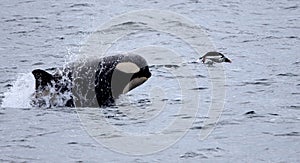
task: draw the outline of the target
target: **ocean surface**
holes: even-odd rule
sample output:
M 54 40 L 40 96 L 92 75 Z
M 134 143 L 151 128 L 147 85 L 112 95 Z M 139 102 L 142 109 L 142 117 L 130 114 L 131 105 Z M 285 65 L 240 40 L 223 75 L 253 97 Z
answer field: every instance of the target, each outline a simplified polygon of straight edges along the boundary
M 115 0 L 111 1 L 81 0 L 56 1 L 52 0 L 1 0 L 0 5 L 0 107 L 0 162 L 300 162 L 300 11 L 300 2 L 296 0 L 229 0 L 203 1 L 199 0 L 133 1 Z M 38 108 L 30 106 L 30 98 L 34 90 L 34 79 L 31 71 L 38 68 L 47 69 L 62 67 L 85 55 L 96 59 L 108 54 L 134 52 L 146 57 L 152 76 L 147 82 L 117 100 L 115 107 L 103 108 Z M 213 50 L 220 51 L 232 60 L 231 64 L 226 63 L 209 66 L 192 62 L 206 52 Z

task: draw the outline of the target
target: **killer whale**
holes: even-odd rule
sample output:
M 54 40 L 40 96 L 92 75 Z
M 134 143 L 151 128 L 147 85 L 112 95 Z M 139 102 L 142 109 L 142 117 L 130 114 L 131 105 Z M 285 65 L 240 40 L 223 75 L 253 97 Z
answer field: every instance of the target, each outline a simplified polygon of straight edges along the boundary
M 65 106 L 69 107 L 80 106 L 85 106 L 81 103 L 81 99 L 88 106 L 93 106 L 94 101 L 97 101 L 98 106 L 102 107 L 114 105 L 115 99 L 119 97 L 119 95 L 124 94 L 141 85 L 151 77 L 151 73 L 145 59 L 139 55 L 133 54 L 123 55 L 125 54 L 119 54 L 101 58 L 100 60 L 90 62 L 93 64 L 83 64 L 83 66 L 72 65 L 62 69 L 56 69 L 52 75 L 44 70 L 38 69 L 31 71 L 35 79 L 35 92 L 31 104 L 38 107 L 45 106 L 51 107 L 52 106 Z M 94 65 L 84 67 L 86 65 Z

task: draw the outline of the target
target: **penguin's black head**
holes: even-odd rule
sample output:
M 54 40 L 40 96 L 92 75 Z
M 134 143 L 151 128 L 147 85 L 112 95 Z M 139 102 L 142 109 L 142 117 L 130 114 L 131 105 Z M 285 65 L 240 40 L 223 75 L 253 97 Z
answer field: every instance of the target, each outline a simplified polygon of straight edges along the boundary
M 226 57 L 225 56 L 225 55 L 219 52 L 218 53 L 221 57 L 223 60 L 223 62 L 226 62 L 231 63 L 231 60 Z
M 225 55 L 219 52 L 214 52 L 217 53 L 222 57 L 220 58 L 227 58 L 224 56 Z

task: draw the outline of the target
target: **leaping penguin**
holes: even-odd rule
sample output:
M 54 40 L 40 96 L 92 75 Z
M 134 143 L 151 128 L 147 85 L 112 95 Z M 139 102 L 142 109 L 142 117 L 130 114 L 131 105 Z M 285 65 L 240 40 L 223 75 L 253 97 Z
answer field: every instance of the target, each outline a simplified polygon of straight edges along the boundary
M 209 52 L 204 55 L 197 60 L 196 62 L 200 63 L 198 62 L 202 61 L 202 63 L 210 65 L 213 65 L 215 63 L 219 63 L 226 62 L 231 63 L 231 60 L 224 56 L 224 54 L 221 54 L 223 53 L 212 51 L 214 52 Z

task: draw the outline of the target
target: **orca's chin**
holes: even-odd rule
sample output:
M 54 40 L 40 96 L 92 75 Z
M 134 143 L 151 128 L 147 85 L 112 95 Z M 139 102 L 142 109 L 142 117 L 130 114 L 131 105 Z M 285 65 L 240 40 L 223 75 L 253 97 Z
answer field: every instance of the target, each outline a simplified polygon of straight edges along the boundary
M 124 88 L 122 93 L 124 94 L 130 91 L 139 86 L 148 80 L 150 78 L 144 77 L 138 77 L 140 78 L 135 78 L 130 81 L 125 87 L 126 88 Z

